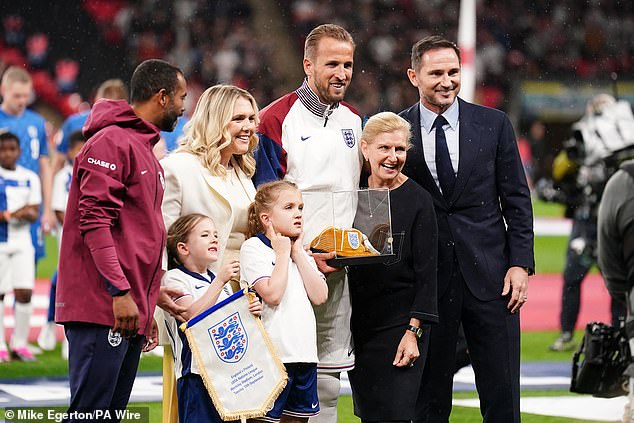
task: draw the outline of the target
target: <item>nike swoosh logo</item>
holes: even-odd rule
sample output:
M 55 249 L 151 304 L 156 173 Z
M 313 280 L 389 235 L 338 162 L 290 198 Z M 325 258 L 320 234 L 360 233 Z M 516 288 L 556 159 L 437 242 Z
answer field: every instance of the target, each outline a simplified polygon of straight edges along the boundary
M 301 141 L 305 141 L 309 139 L 311 136 L 305 136 L 307 137 L 301 136 L 300 137 Z
M 143 170 L 142 172 L 141 170 L 141 175 L 143 175 L 147 173 L 149 171 L 147 170 Z
M 206 287 L 204 285 L 198 286 L 196 284 L 195 288 L 197 289 L 200 289 Z
M 311 404 L 311 406 L 313 409 L 318 408 L 316 407 L 320 404 L 316 403 L 312 403 L 314 404 Z

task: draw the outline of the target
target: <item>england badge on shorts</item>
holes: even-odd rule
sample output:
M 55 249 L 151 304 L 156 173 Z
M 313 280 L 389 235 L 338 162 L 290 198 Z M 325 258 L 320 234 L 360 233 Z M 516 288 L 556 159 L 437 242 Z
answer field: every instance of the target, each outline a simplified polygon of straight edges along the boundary
M 342 129 L 343 138 L 347 146 L 351 148 L 355 145 L 355 140 L 354 131 L 351 129 Z
M 227 363 L 236 363 L 241 360 L 248 347 L 248 338 L 239 314 L 237 311 L 209 329 L 209 334 L 212 340 L 213 345 L 218 356 L 221 360 Z
M 117 347 L 121 344 L 122 340 L 122 335 L 118 332 L 113 332 L 111 328 L 108 333 L 108 340 L 109 344 L 113 347 Z

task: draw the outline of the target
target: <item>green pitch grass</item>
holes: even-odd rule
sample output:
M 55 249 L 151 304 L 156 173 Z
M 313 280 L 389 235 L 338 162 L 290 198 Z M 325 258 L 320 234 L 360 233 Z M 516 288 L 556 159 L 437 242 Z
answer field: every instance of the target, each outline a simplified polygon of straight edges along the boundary
M 532 198 L 533 211 L 534 217 L 553 217 L 551 218 L 563 217 L 565 208 L 562 204 L 544 202 L 536 198 Z

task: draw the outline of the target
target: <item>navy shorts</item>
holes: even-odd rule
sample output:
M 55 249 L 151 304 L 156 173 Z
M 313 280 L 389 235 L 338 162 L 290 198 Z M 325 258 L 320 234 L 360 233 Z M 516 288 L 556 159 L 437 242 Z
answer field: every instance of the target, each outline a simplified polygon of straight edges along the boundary
M 180 422 L 220 423 L 224 423 L 214 406 L 200 375 L 191 373 L 182 377 L 177 380 L 178 412 Z
M 273 408 L 263 417 L 256 420 L 278 423 L 282 415 L 300 418 L 307 418 L 318 415 L 320 411 L 317 390 L 317 367 L 315 363 L 291 363 L 285 365 L 288 375 L 288 381 L 286 386 L 275 402 Z

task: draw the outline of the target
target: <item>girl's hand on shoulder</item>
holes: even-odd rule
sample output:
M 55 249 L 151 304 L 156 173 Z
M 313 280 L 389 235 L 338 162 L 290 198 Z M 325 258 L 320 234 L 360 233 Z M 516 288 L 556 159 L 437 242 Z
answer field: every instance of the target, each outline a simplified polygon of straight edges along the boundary
M 255 316 L 257 317 L 261 316 L 263 309 L 262 302 L 258 299 L 260 298 L 255 297 L 255 299 L 249 303 L 249 312 Z
M 234 259 L 229 262 L 222 267 L 217 276 L 217 277 L 223 284 L 227 283 L 230 279 L 239 275 L 240 269 L 240 264 L 238 259 Z

